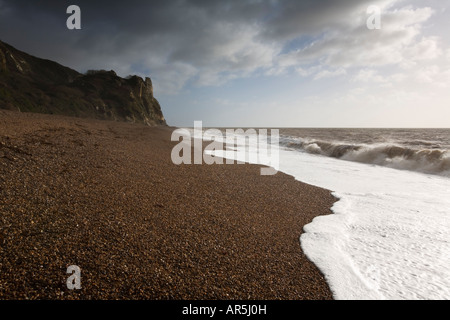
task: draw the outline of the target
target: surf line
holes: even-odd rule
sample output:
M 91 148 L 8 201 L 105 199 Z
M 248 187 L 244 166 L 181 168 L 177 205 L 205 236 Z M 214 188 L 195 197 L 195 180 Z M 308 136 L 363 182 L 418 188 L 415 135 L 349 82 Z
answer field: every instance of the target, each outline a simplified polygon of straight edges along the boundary
M 261 168 L 261 175 L 274 175 L 278 172 L 275 168 L 279 167 L 279 129 L 270 129 L 270 135 L 267 129 L 248 129 L 245 131 L 242 129 L 226 129 L 225 138 L 221 130 L 217 129 L 210 129 L 203 131 L 202 121 L 194 121 L 194 132 L 193 137 L 190 130 L 185 128 L 181 128 L 174 130 L 171 137 L 171 141 L 180 142 L 173 147 L 171 154 L 172 161 L 175 165 L 179 165 L 183 164 L 188 165 L 192 164 L 192 152 L 194 155 L 194 159 L 193 163 L 200 165 L 204 163 L 208 165 L 217 164 L 223 165 L 224 157 L 215 156 L 216 152 L 225 152 L 229 155 L 231 152 L 233 157 L 226 157 L 226 164 L 236 164 L 251 163 L 264 163 L 270 167 L 265 168 Z M 204 141 L 213 141 L 203 150 L 203 145 Z M 268 141 L 270 136 L 270 143 Z

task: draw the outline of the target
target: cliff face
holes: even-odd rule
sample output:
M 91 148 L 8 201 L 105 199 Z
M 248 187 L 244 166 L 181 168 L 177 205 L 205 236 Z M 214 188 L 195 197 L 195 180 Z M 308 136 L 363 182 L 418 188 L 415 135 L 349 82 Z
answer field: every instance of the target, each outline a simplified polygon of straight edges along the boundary
M 15 49 L 9 45 L 0 41 L 0 108 L 25 112 L 32 112 L 73 116 L 100 119 L 144 123 L 148 125 L 167 125 L 160 106 L 153 94 L 153 87 L 150 78 L 143 79 L 135 75 L 126 79 L 120 77 L 113 71 L 91 71 L 85 75 L 52 61 L 37 58 Z

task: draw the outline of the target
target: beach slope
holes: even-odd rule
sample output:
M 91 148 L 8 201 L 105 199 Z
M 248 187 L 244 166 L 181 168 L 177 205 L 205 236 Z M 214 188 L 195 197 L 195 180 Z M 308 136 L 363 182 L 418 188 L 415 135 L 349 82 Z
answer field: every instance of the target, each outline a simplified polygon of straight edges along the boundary
M 27 113 L 0 110 L 0 299 L 275 299 L 331 299 L 332 295 L 322 275 L 301 251 L 299 240 L 303 227 L 317 215 L 330 214 L 335 199 L 329 191 L 295 181 L 293 177 L 280 173 L 274 176 L 259 176 L 260 167 L 255 165 L 173 165 L 170 156 L 174 143 L 169 140 L 173 129 L 166 127 L 149 127 L 145 125 Z M 81 268 L 81 290 L 67 289 L 67 268 L 73 264 Z

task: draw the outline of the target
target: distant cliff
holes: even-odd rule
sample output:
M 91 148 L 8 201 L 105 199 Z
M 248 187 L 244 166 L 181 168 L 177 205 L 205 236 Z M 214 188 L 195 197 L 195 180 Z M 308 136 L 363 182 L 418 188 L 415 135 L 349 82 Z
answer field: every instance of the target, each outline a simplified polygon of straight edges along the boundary
M 159 103 L 154 97 L 152 83 L 150 78 L 143 79 L 137 76 L 133 76 L 126 79 L 120 77 L 113 71 L 89 71 L 85 75 L 52 61 L 37 58 L 20 51 L 5 43 L 0 41 L 0 108 L 25 112 L 31 112 L 63 115 L 90 118 L 143 123 L 151 126 L 156 125 L 166 125 Z

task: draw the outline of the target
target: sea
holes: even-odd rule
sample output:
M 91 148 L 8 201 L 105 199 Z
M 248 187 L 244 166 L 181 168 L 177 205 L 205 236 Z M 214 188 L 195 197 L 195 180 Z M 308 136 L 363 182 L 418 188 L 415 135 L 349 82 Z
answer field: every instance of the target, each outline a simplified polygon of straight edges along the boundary
M 342 129 L 284 128 L 279 130 L 279 140 L 266 148 L 278 154 L 278 162 L 270 161 L 265 157 L 249 157 L 248 152 L 255 152 L 247 145 L 251 139 L 233 148 L 209 151 L 215 156 L 272 166 L 277 170 L 294 177 L 299 181 L 330 190 L 338 200 L 331 209 L 333 214 L 318 216 L 300 231 L 299 244 L 306 255 L 322 272 L 335 298 L 341 300 L 431 300 L 450 299 L 450 129 Z M 247 152 L 246 158 L 240 158 L 239 149 Z M 210 140 L 206 131 L 202 138 Z M 267 142 L 271 135 L 268 129 Z M 283 212 L 273 212 L 277 216 Z

